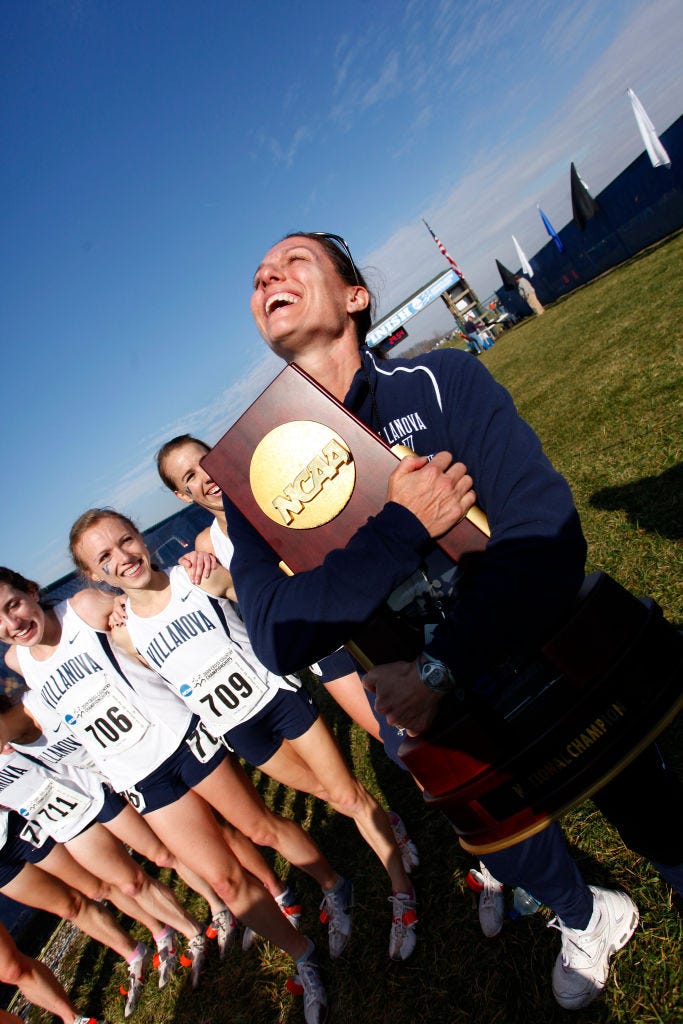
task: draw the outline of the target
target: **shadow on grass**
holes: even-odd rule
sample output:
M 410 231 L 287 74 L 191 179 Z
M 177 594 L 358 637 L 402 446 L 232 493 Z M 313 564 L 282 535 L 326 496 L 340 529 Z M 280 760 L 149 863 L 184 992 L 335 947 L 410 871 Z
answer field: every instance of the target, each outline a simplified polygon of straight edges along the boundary
M 683 537 L 683 462 L 658 475 L 644 478 L 625 485 L 604 488 L 594 493 L 589 500 L 591 506 L 604 510 L 613 510 L 624 509 L 630 522 L 638 528 L 675 540 Z

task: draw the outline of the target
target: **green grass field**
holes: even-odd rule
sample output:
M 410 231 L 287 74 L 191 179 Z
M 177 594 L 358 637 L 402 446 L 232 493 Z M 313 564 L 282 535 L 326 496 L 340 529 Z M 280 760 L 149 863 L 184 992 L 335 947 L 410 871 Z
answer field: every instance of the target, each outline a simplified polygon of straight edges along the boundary
M 459 849 L 445 820 L 426 810 L 414 785 L 384 757 L 380 748 L 335 712 L 323 695 L 321 702 L 359 776 L 382 802 L 401 811 L 420 850 L 423 862 L 415 877 L 421 909 L 420 942 L 414 955 L 404 966 L 389 963 L 387 952 L 390 915 L 387 879 L 350 824 L 313 801 L 255 776 L 269 804 L 303 821 L 337 867 L 355 880 L 357 903 L 354 937 L 340 962 L 327 961 L 324 930 L 317 920 L 318 894 L 307 878 L 292 870 L 288 877 L 306 906 L 303 924 L 322 952 L 334 1024 L 415 1024 L 416 1020 L 449 1024 L 533 1024 L 619 1022 L 634 1024 L 683 1021 L 681 956 L 682 922 L 668 889 L 651 867 L 627 850 L 589 802 L 562 820 L 576 857 L 588 882 L 625 888 L 641 908 L 641 924 L 630 944 L 615 957 L 605 996 L 585 1010 L 571 1015 L 554 1004 L 549 978 L 559 947 L 559 933 L 546 929 L 547 911 L 515 924 L 508 922 L 498 940 L 487 942 L 481 934 L 473 900 L 464 878 L 474 859 Z M 520 411 L 540 434 L 549 457 L 571 482 L 589 543 L 589 568 L 605 569 L 638 595 L 653 595 L 673 622 L 683 623 L 681 558 L 683 471 L 681 456 L 682 364 L 681 353 L 683 234 L 678 235 L 504 334 L 482 358 L 495 377 L 511 390 Z M 293 1024 L 303 1021 L 301 1001 L 284 993 L 287 960 L 263 943 L 246 955 L 234 948 L 222 966 L 214 956 L 202 988 L 193 995 L 181 974 L 160 994 L 151 976 L 134 1020 L 138 1024 Z M 116 1024 L 123 1019 L 118 987 L 126 975 L 114 955 L 82 941 L 63 965 L 79 1007 Z M 664 733 L 664 747 L 681 768 L 679 721 Z M 193 909 L 205 913 L 200 900 Z

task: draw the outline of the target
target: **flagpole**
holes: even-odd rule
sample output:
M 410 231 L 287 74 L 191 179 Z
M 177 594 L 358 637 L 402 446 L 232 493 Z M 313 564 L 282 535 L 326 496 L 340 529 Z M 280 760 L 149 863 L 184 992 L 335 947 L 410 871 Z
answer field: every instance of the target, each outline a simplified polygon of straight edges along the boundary
M 472 304 L 478 307 L 480 306 L 478 297 L 469 284 L 461 269 L 429 225 L 424 218 L 421 218 L 425 226 L 439 249 L 441 253 L 457 274 L 464 288 L 476 301 Z M 446 298 L 445 293 L 441 296 L 453 316 L 458 328 L 462 331 L 464 326 L 464 320 L 459 314 L 454 307 Z

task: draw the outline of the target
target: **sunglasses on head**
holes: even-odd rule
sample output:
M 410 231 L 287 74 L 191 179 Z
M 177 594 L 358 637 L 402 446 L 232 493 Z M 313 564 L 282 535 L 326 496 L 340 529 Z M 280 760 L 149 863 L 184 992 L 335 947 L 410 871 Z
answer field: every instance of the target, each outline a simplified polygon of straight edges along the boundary
M 351 264 L 356 284 L 360 286 L 360 282 L 356 266 L 347 242 L 343 237 L 333 233 L 323 232 L 310 232 L 311 236 L 328 239 L 337 245 L 346 256 Z

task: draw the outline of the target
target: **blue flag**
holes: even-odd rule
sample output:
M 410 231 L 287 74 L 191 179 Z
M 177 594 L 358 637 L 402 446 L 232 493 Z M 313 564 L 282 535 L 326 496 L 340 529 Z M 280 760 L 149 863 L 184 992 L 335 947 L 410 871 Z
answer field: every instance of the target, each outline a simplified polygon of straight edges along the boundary
M 559 236 L 540 206 L 536 206 L 540 215 L 548 234 L 553 240 L 559 252 L 564 252 L 564 246 Z

